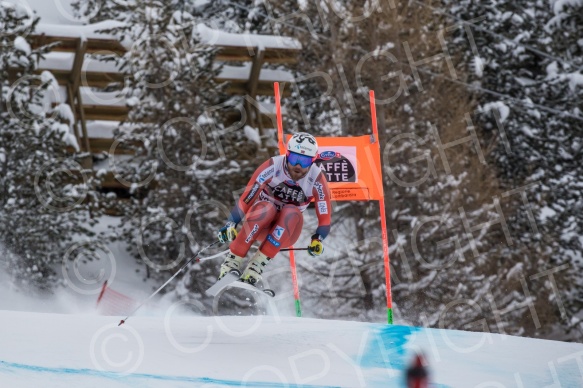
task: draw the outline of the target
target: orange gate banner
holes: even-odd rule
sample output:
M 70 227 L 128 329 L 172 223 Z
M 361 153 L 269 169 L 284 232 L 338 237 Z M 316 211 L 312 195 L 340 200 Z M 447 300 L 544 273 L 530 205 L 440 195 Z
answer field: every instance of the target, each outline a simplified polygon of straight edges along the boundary
M 323 170 L 329 183 L 333 201 L 360 201 L 383 200 L 381 165 L 380 160 L 380 147 L 377 139 L 371 135 L 354 137 L 316 137 L 318 144 L 318 154 L 316 162 Z M 285 155 L 287 148 L 280 137 L 279 142 L 280 153 Z M 292 135 L 285 134 L 286 143 Z

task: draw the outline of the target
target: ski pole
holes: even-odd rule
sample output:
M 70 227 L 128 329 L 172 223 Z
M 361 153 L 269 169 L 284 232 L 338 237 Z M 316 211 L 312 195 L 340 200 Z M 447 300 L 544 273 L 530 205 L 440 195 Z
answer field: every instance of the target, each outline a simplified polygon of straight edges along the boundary
M 308 248 L 282 248 L 284 249 L 280 249 L 280 251 L 295 251 L 308 250 Z
M 229 252 L 229 249 L 227 249 L 227 250 L 219 252 L 219 253 L 209 256 L 201 258 L 202 257 L 197 257 L 197 259 L 195 261 L 195 263 L 205 262 L 205 261 L 213 259 L 224 255 Z
M 121 320 L 118 326 L 120 326 L 125 323 L 126 320 L 130 317 L 148 301 L 152 298 L 159 292 L 167 285 L 184 269 L 192 262 L 196 260 L 197 263 L 202 260 L 198 257 L 202 252 L 221 242 L 218 240 L 203 248 L 195 255 L 184 264 L 177 272 L 160 287 L 153 293 L 147 298 L 142 301 L 126 318 Z

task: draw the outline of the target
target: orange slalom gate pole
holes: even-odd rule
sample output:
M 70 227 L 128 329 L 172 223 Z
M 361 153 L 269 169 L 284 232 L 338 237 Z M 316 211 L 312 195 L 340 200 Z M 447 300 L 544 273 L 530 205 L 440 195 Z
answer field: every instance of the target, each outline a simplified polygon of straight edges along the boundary
M 290 250 L 290 266 L 292 277 L 292 281 L 294 293 L 295 308 L 297 317 L 302 317 L 301 308 L 301 304 L 299 292 L 299 288 L 297 278 L 297 273 L 294 250 Z M 276 107 L 276 114 L 278 130 L 278 145 L 283 144 L 284 140 L 283 127 L 281 109 L 281 98 L 279 86 L 279 82 L 274 82 L 274 91 Z M 281 145 L 278 149 L 282 149 Z
M 276 108 L 276 116 L 278 132 L 278 146 L 284 143 L 284 139 L 283 128 L 281 108 L 281 98 L 279 84 L 278 82 L 274 82 L 274 89 Z M 279 147 L 280 150 L 283 147 Z
M 388 324 L 393 324 L 392 294 L 391 293 L 390 267 L 389 252 L 388 237 L 386 221 L 386 213 L 384 199 L 384 191 L 382 179 L 382 171 L 379 171 L 380 177 L 380 181 L 376 183 L 379 185 L 379 190 L 381 194 L 381 199 L 379 200 L 381 224 L 382 230 L 383 251 L 385 270 L 386 289 L 387 309 L 387 320 Z M 377 123 L 376 107 L 375 102 L 374 90 L 370 90 L 369 94 L 371 114 L 373 134 L 378 145 L 380 154 L 380 148 Z
M 295 258 L 295 254 L 292 249 L 290 252 L 290 264 L 292 276 L 292 280 L 294 291 L 294 296 L 296 316 L 301 317 L 302 316 L 301 307 L 301 303 L 299 293 L 299 288 L 297 278 L 297 274 Z

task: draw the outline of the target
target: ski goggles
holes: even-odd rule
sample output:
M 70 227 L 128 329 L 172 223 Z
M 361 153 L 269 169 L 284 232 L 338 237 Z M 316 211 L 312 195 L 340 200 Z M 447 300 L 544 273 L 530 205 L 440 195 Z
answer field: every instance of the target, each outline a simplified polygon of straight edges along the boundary
M 311 166 L 315 159 L 315 157 L 313 157 L 288 151 L 286 155 L 287 161 L 290 165 L 294 166 L 299 164 L 302 168 L 306 168 Z

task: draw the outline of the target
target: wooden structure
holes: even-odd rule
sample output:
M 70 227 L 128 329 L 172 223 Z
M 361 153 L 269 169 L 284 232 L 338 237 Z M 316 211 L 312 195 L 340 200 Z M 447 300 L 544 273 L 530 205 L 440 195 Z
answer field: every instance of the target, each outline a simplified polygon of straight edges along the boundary
M 93 120 L 116 121 L 126 121 L 129 108 L 123 104 L 96 104 L 89 101 L 84 101 L 83 88 L 103 88 L 122 84 L 126 75 L 117 71 L 97 71 L 83 68 L 87 54 L 110 54 L 123 55 L 127 50 L 119 41 L 107 37 L 101 38 L 87 38 L 64 36 L 53 36 L 43 34 L 28 36 L 31 47 L 35 48 L 54 43 L 51 52 L 70 53 L 73 57 L 71 68 L 64 69 L 45 67 L 37 69 L 37 73 L 47 70 L 53 74 L 58 83 L 66 89 L 67 103 L 71 106 L 74 116 L 75 135 L 81 150 L 89 155 L 109 151 L 114 139 L 89 137 L 87 122 Z M 246 96 L 242 99 L 247 119 L 246 124 L 259 128 L 261 135 L 264 128 L 275 128 L 275 112 L 269 113 L 262 111 L 253 103 L 257 96 L 266 95 L 273 95 L 273 82 L 285 82 L 290 80 L 277 78 L 277 72 L 273 72 L 275 76 L 265 78 L 260 76 L 265 63 L 284 64 L 296 62 L 300 48 L 293 46 L 289 48 L 275 47 L 266 47 L 262 44 L 252 47 L 245 45 L 236 46 L 231 44 L 222 46 L 215 44 L 219 49 L 215 60 L 224 62 L 225 71 L 215 78 L 218 83 L 228 82 L 227 94 Z M 241 120 L 241 111 L 235 110 L 225 115 L 227 126 Z M 105 179 L 102 185 L 106 188 L 126 188 L 114 179 Z M 236 72 L 230 62 L 243 63 L 243 71 Z M 115 153 L 125 153 L 124 149 L 118 148 Z M 92 163 L 89 159 L 84 167 L 90 167 Z M 17 71 L 11 73 L 16 76 Z

